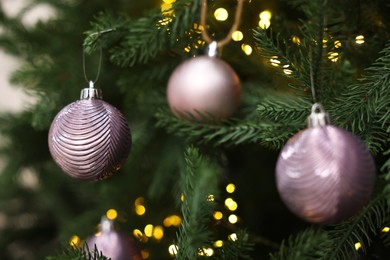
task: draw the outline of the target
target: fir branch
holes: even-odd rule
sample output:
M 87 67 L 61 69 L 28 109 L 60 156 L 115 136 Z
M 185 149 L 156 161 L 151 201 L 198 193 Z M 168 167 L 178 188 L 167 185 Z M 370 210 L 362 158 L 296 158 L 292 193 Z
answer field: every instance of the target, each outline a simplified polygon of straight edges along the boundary
M 93 252 L 90 252 L 88 248 L 87 244 L 84 244 L 86 245 L 78 248 L 76 247 L 72 247 L 68 246 L 64 248 L 64 251 L 54 256 L 49 256 L 44 259 L 46 260 L 109 260 L 109 258 L 108 258 L 102 254 L 102 252 L 97 249 L 96 244 Z
M 390 96 L 389 86 L 390 78 L 390 69 L 388 65 L 390 62 L 390 43 L 381 52 L 381 57 L 370 67 L 366 69 L 366 74 L 360 78 L 360 82 L 347 87 L 343 93 L 333 102 L 328 105 L 328 110 L 335 122 L 341 126 L 350 130 L 362 138 L 371 151 L 375 154 L 383 150 L 383 147 L 389 144 L 390 124 L 390 102 L 389 104 Z
M 219 176 L 218 171 L 214 166 L 206 162 L 199 153 L 198 149 L 192 147 L 188 147 L 185 153 L 186 171 L 181 173 L 181 186 L 183 198 L 181 209 L 182 210 L 183 220 L 177 235 L 177 240 L 178 251 L 176 259 L 196 259 L 200 250 L 205 246 L 209 246 L 212 237 L 212 233 L 208 226 L 211 219 L 213 210 L 215 206 L 214 200 L 208 200 L 209 195 L 218 198 L 218 180 Z
M 324 245 L 325 246 L 327 242 L 327 234 L 322 229 L 308 228 L 302 232 L 297 235 L 292 235 L 287 239 L 283 241 L 278 252 L 272 253 L 270 254 L 270 258 L 274 260 L 281 260 L 298 259 L 302 260 L 309 259 L 318 259 L 323 256 Z
M 288 95 L 286 96 L 279 96 L 274 98 L 270 98 L 263 101 L 257 108 L 258 115 L 261 119 L 270 120 L 273 122 L 282 122 L 288 125 L 292 125 L 303 126 L 306 122 L 312 105 L 307 99 L 303 98 L 295 98 Z
M 188 141 L 202 144 L 211 143 L 216 146 L 223 145 L 235 145 L 255 143 L 274 149 L 279 149 L 291 135 L 291 133 L 284 130 L 288 127 L 292 132 L 296 132 L 301 127 L 302 123 L 301 121 L 298 125 L 288 125 L 284 123 L 272 123 L 262 122 L 258 123 L 254 122 L 240 121 L 233 120 L 227 121 L 222 124 L 207 124 L 195 121 L 191 122 L 174 117 L 171 112 L 166 109 L 160 109 L 156 114 L 158 121 L 156 126 L 165 128 L 168 133 L 173 133 L 178 136 L 184 137 Z
M 161 13 L 160 9 L 152 10 L 137 20 L 132 20 L 128 18 L 118 19 L 113 19 L 114 14 L 103 14 L 99 16 L 89 32 L 97 32 L 109 28 L 113 28 L 120 33 L 120 40 L 110 50 L 111 55 L 110 57 L 112 62 L 120 67 L 132 66 L 137 63 L 144 64 L 156 57 L 159 52 L 176 46 L 178 40 L 191 30 L 200 10 L 200 1 L 181 0 L 175 2 L 172 8 L 172 12 Z M 96 50 L 96 37 L 87 37 L 84 44 L 86 46 L 93 46 Z M 109 41 L 114 42 L 109 40 L 112 34 L 105 36 Z M 117 34 L 114 39 L 119 39 Z M 197 36 L 194 41 L 198 40 Z M 188 43 L 188 36 L 186 40 Z
M 242 259 L 252 259 L 250 255 L 249 256 L 249 252 L 253 250 L 253 244 L 249 242 L 249 236 L 247 232 L 243 230 L 237 233 L 237 239 L 233 241 L 234 240 L 229 240 L 225 242 L 219 253 L 220 254 L 214 258 L 220 260 Z
M 322 259 L 334 259 L 347 260 L 354 256 L 359 255 L 355 249 L 355 243 L 360 242 L 362 245 L 362 250 L 364 253 L 366 249 L 366 245 L 370 245 L 372 240 L 371 237 L 377 235 L 385 224 L 388 222 L 388 217 L 390 213 L 389 208 L 386 204 L 386 199 L 383 193 L 378 193 L 358 215 L 350 220 L 334 226 L 334 229 L 328 232 L 330 243 L 326 253 Z

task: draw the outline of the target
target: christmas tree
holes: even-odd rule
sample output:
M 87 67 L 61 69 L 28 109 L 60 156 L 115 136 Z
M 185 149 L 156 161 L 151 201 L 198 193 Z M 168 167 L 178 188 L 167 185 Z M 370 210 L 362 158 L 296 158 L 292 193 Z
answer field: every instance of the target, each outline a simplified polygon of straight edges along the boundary
M 135 259 L 194 259 L 206 257 L 218 259 L 388 259 L 390 255 L 390 184 L 390 111 L 390 7 L 386 0 L 365 1 L 299 0 L 281 1 L 244 1 L 240 11 L 241 1 L 223 0 L 208 0 L 206 9 L 202 0 L 98 1 L 68 0 L 32 0 L 16 15 L 10 15 L 1 4 L 0 15 L 1 28 L 0 45 L 3 50 L 24 62 L 12 75 L 9 81 L 37 98 L 37 102 L 19 114 L 0 113 L 1 153 L 4 164 L 0 177 L 0 259 L 107 259 L 97 244 L 95 250 L 87 250 L 86 241 L 96 233 L 104 231 L 105 222 L 99 224 L 103 215 L 113 223 L 113 228 L 130 237 Z M 375 182 L 372 193 L 364 191 L 370 200 L 350 216 L 334 223 L 310 222 L 293 213 L 282 199 L 275 176 L 280 151 L 300 131 L 305 131 L 312 104 L 320 104 L 328 112 L 331 124 L 356 135 L 372 154 L 375 164 Z M 81 89 L 88 88 L 90 80 L 94 80 L 94 86 L 102 90 L 104 101 L 117 108 L 127 120 L 131 135 L 131 149 L 127 159 L 117 173 L 103 180 L 89 181 L 70 177 L 56 164 L 49 150 L 48 137 L 53 120 L 60 110 L 79 99 Z M 184 62 L 206 53 L 209 43 L 203 32 L 216 42 L 227 39 L 217 58 L 229 64 L 240 80 L 240 104 L 228 118 L 219 114 L 175 112 L 167 101 L 167 85 L 175 69 Z M 364 157 L 340 162 L 345 168 L 343 174 L 352 176 L 352 180 L 334 193 L 353 192 L 355 184 L 371 185 L 349 170 L 354 161 L 358 165 L 368 164 Z M 49 6 L 56 15 L 28 26 L 24 21 L 30 11 L 42 5 Z M 312 158 L 310 149 L 296 165 L 307 165 Z M 313 190 L 319 200 L 326 199 L 332 204 L 332 196 Z M 340 156 L 356 152 L 348 145 Z M 215 77 L 214 70 L 198 76 L 209 78 Z M 124 244 L 114 243 L 114 251 L 124 250 Z M 317 187 L 326 186 L 325 181 L 312 184 Z M 315 141 L 321 148 L 329 144 Z M 348 199 L 354 203 L 359 194 Z M 341 216 L 350 209 L 341 208 Z M 321 157 L 314 160 L 323 163 L 325 159 Z

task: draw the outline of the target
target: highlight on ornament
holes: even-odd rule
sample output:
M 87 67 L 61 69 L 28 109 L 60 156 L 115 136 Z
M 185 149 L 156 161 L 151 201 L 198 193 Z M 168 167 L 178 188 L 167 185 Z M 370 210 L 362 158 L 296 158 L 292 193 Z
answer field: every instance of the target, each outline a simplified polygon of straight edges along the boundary
M 305 221 L 322 224 L 335 224 L 346 220 L 356 215 L 368 202 L 372 193 L 376 178 L 375 162 L 369 151 L 361 140 L 353 134 L 330 124 L 328 115 L 320 104 L 316 103 L 312 108 L 312 112 L 308 119 L 308 128 L 297 133 L 288 141 L 279 154 L 276 167 L 276 178 L 277 188 L 282 200 L 290 210 Z
M 127 158 L 131 148 L 131 135 L 126 118 L 118 109 L 102 100 L 102 95 L 101 90 L 95 89 L 91 81 L 90 86 L 82 90 L 80 100 L 73 102 L 62 109 L 55 117 L 50 127 L 48 138 L 49 149 L 52 157 L 55 162 L 65 173 L 74 178 L 85 180 L 100 180 L 110 177 L 119 170 Z

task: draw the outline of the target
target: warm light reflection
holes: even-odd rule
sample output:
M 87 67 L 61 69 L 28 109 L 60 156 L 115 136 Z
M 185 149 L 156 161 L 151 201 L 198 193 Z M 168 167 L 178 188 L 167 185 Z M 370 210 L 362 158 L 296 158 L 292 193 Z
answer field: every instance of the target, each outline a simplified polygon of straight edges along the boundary
M 288 65 L 284 65 L 283 68 L 283 72 L 287 75 L 291 75 L 293 71 L 291 70 L 289 65 L 287 64 Z
M 389 232 L 390 231 L 390 227 L 384 227 L 381 231 L 385 233 Z
M 229 193 L 234 193 L 236 188 L 234 184 L 232 183 L 228 184 L 226 187 L 226 191 Z
M 170 4 L 174 3 L 176 0 L 163 0 L 163 2 Z
M 228 17 L 228 11 L 226 9 L 222 8 L 219 8 L 215 10 L 214 15 L 215 19 L 219 21 L 226 21 Z
M 237 30 L 238 31 L 234 31 L 232 34 L 232 40 L 235 41 L 241 41 L 243 38 L 243 33 L 241 31 Z
M 342 45 L 340 41 L 338 40 L 337 39 L 334 43 L 334 47 L 336 48 L 340 48 Z
M 232 214 L 228 217 L 228 221 L 232 224 L 234 224 L 238 222 L 238 217 L 236 215 Z
M 69 244 L 74 248 L 76 248 L 80 246 L 81 244 L 81 240 L 79 236 L 75 235 L 73 235 L 69 240 Z
M 111 220 L 115 220 L 117 218 L 118 214 L 116 210 L 114 209 L 109 209 L 106 213 L 107 218 Z

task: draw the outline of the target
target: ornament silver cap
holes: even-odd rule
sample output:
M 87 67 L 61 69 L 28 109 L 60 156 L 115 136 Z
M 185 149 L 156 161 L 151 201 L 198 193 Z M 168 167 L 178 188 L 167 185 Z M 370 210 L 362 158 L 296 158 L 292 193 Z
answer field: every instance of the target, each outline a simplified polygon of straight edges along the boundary
M 324 126 L 330 124 L 330 121 L 329 114 L 325 112 L 324 108 L 323 107 L 320 103 L 314 103 L 312 107 L 310 116 L 308 118 L 308 127 Z
M 89 83 L 89 88 L 85 88 L 81 90 L 80 99 L 102 99 L 102 92 L 100 89 L 96 89 L 94 88 L 94 84 L 91 80 Z

